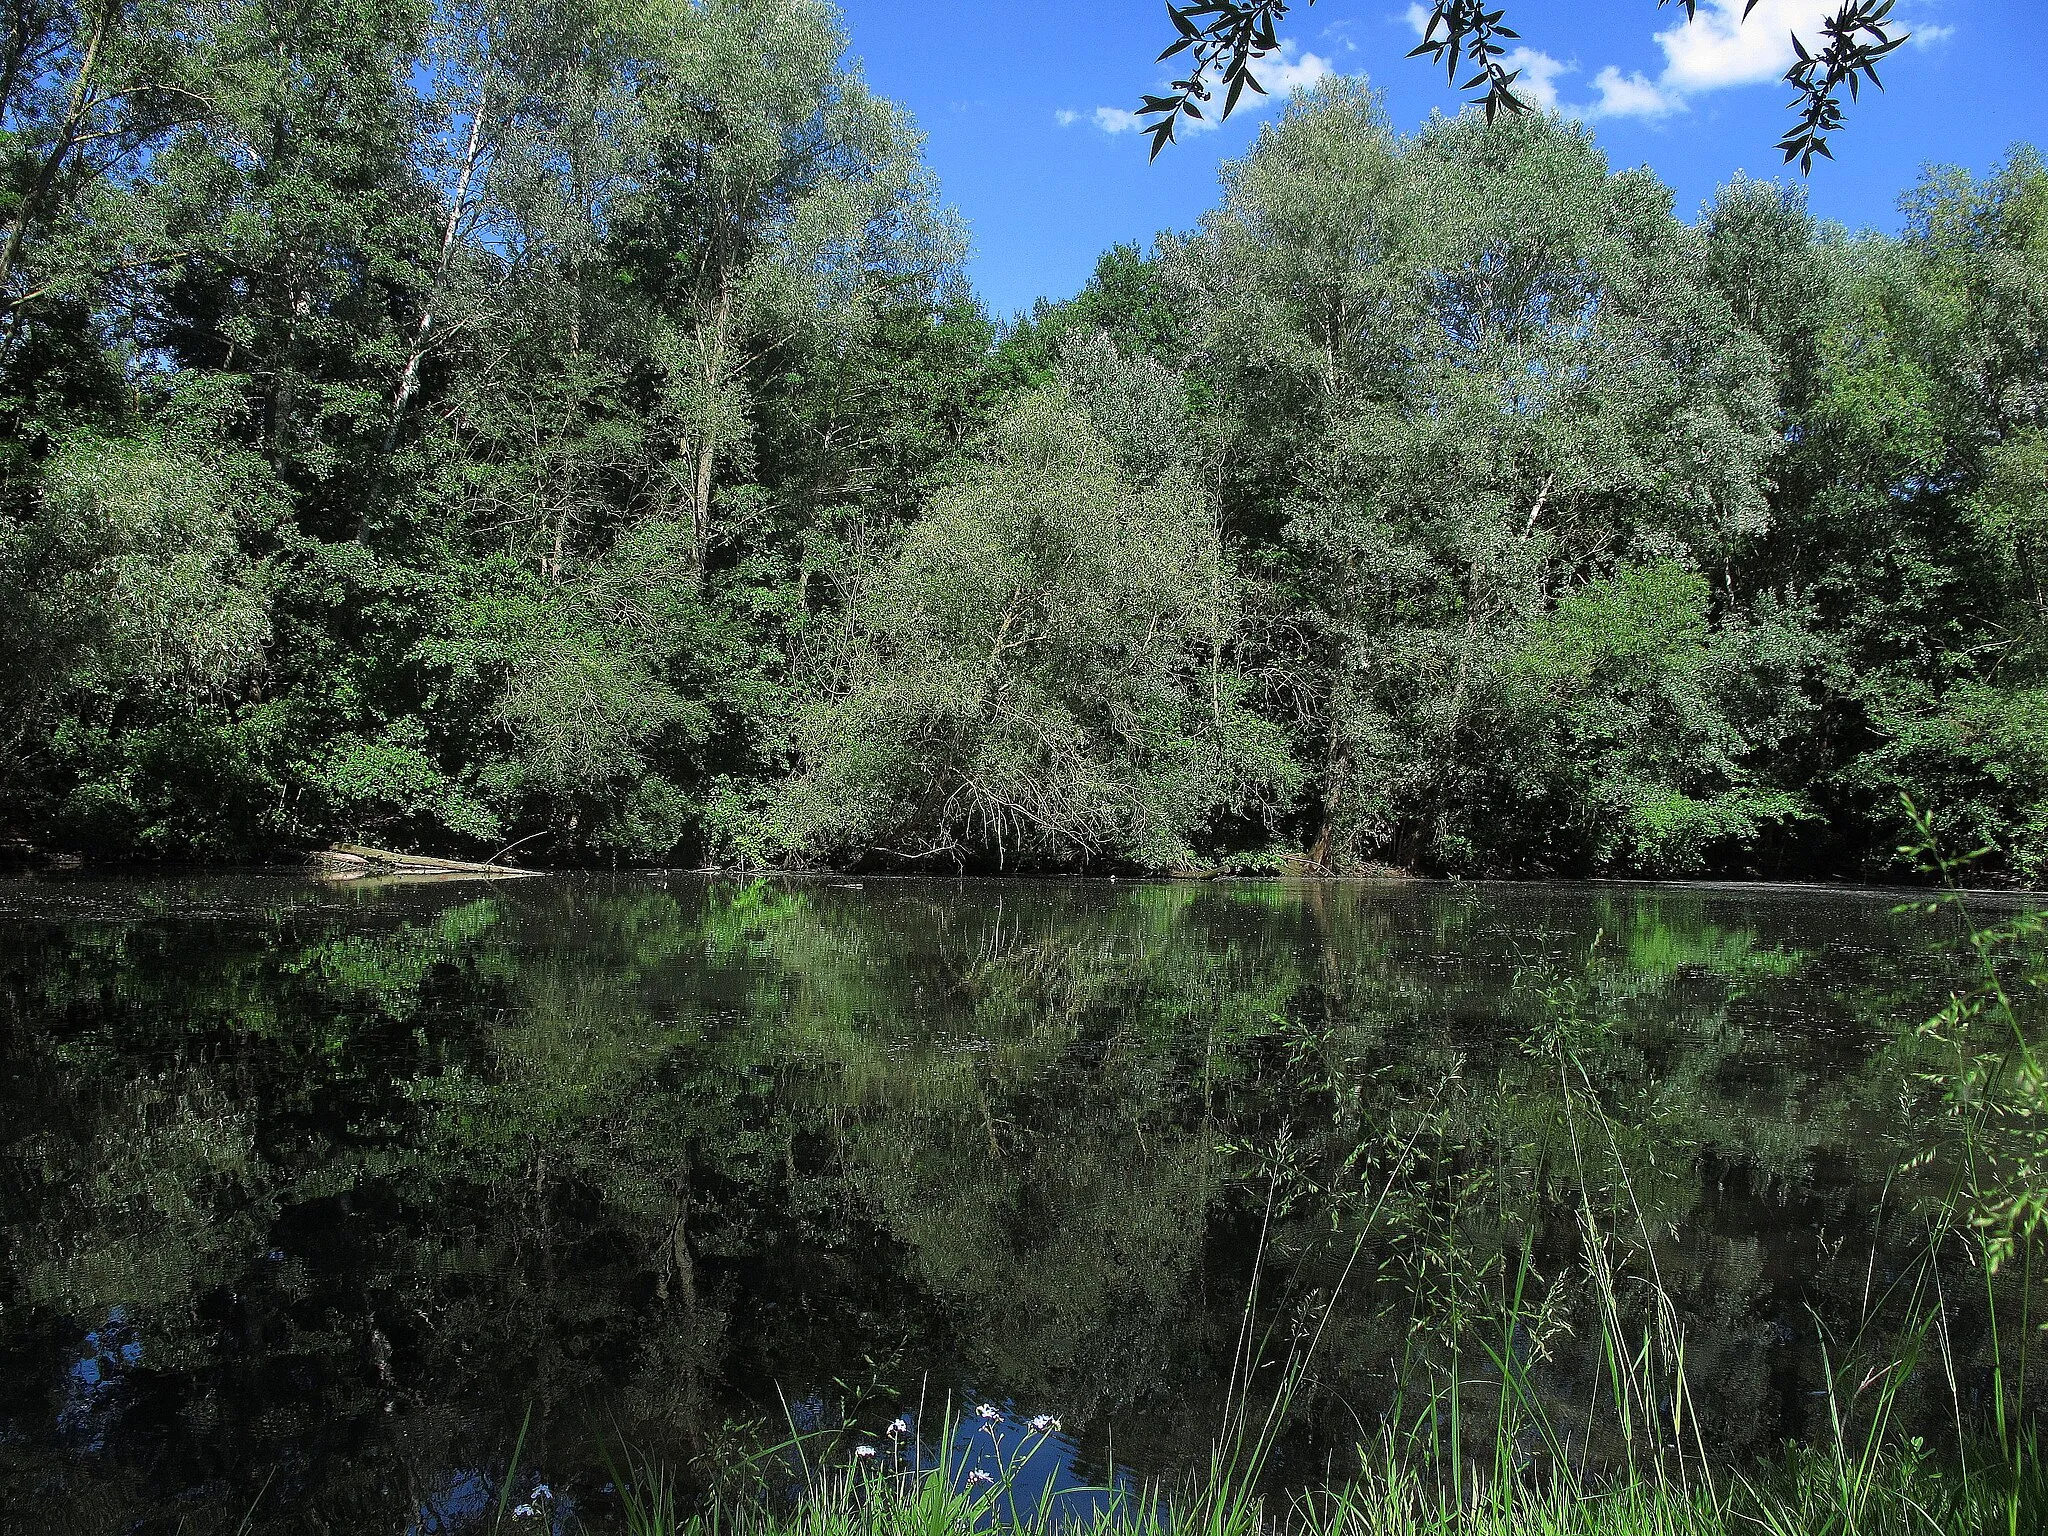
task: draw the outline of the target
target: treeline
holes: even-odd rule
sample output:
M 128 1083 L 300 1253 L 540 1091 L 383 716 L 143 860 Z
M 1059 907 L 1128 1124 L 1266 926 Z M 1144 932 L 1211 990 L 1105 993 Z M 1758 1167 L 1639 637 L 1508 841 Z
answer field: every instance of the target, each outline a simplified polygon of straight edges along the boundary
M 2025 149 L 1987 180 L 1934 170 L 1905 198 L 1902 236 L 1852 236 L 1811 219 L 1795 191 L 1737 181 L 1688 224 L 1648 172 L 1611 172 L 1585 131 L 1552 119 L 1444 120 L 1403 138 L 1355 82 L 1301 96 L 1224 175 L 1220 204 L 1195 231 L 1108 253 L 1079 297 L 1000 325 L 975 301 L 911 124 L 850 72 L 834 13 L 812 0 L 485 0 L 428 6 L 384 0 L 23 0 L 1 53 L 0 836 L 104 857 L 241 858 L 346 837 L 539 862 L 743 862 L 945 869 L 1399 867 L 1447 873 L 1896 875 L 1907 795 L 1999 877 L 2048 877 L 2048 171 Z

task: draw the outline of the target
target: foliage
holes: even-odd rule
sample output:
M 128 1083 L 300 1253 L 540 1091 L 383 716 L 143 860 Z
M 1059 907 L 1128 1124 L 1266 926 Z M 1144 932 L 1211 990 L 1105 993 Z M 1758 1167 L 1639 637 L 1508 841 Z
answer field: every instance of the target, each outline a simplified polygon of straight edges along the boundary
M 862 83 L 829 8 L 807 0 L 616 7 L 607 0 L 233 0 L 21 7 L 1 61 L 6 254 L 0 296 L 0 833 L 10 845 L 112 857 L 263 857 L 340 838 L 558 863 L 930 863 L 977 869 L 1406 869 L 1442 873 L 1902 874 L 1899 795 L 1934 807 L 1998 880 L 2039 880 L 2048 860 L 2043 740 L 2048 174 L 2026 148 L 1986 179 L 1935 169 L 1906 197 L 1901 235 L 1853 237 L 1812 220 L 1795 190 L 1739 179 L 1688 224 L 1648 173 L 1610 170 L 1584 129 L 1511 111 L 1398 134 L 1356 81 L 1301 95 L 1234 165 L 1199 228 L 1106 252 L 1080 294 L 1001 323 L 975 301 L 912 123 Z M 1177 22 L 1222 38 L 1228 6 Z
M 2026 1469 L 2013 1489 L 1993 1470 L 1946 1479 L 1910 1452 L 1880 1457 L 1845 1480 L 1826 1452 L 1800 1450 L 1763 1481 L 1743 1484 L 1729 1494 L 1645 1472 L 1595 1488 L 1476 1482 L 1464 1492 L 1393 1456 L 1380 1466 L 1369 1457 L 1357 1477 L 1274 1501 L 1238 1495 L 1221 1476 L 1166 1493 L 1127 1493 L 1101 1509 L 1073 1511 L 1057 1498 L 1033 1504 L 1021 1465 L 985 1484 L 971 1483 L 955 1468 L 872 1472 L 861 1465 L 819 1474 L 790 1511 L 697 1512 L 680 1501 L 663 1470 L 649 1465 L 623 1486 L 628 1536 L 697 1536 L 725 1530 L 748 1536 L 963 1536 L 992 1529 L 1035 1535 L 1061 1530 L 1079 1536 L 1154 1536 L 1188 1530 L 1231 1536 L 1292 1532 L 1315 1536 L 1727 1536 L 1759 1530 L 1785 1536 L 1852 1530 L 1878 1536 L 1964 1536 L 2038 1518 L 2044 1497 L 2038 1472 Z
M 1537 759 L 1572 740 L 1518 704 L 1562 634 L 1624 616 L 1600 595 L 1640 589 L 1633 576 L 1575 598 L 1574 585 L 1631 560 L 1658 571 L 1717 566 L 1771 521 L 1762 478 L 1770 450 L 1762 352 L 1719 295 L 1694 277 L 1699 253 L 1656 186 L 1633 174 L 1611 176 L 1580 132 L 1540 120 L 1444 123 L 1402 143 L 1364 89 L 1346 84 L 1302 100 L 1227 177 L 1224 207 L 1166 257 L 1203 319 L 1201 366 L 1244 413 L 1228 423 L 1254 460 L 1227 498 L 1249 536 L 1274 539 L 1275 571 L 1296 603 L 1317 685 L 1303 723 L 1323 733 L 1321 811 L 1310 849 L 1323 864 L 1393 852 L 1397 861 L 1488 868 L 1507 839 L 1534 840 L 1511 858 L 1575 867 L 1568 836 L 1535 824 L 1553 814 Z M 1586 665 L 1584 709 L 1619 724 L 1628 669 Z M 1599 862 L 1623 848 L 1627 818 L 1669 796 L 1620 790 L 1618 779 L 1583 793 L 1621 813 Z M 1704 643 L 1706 582 L 1689 589 Z
M 1229 118 L 1246 87 L 1265 95 L 1251 67 L 1281 48 L 1276 29 L 1292 0 L 1168 0 L 1167 12 L 1177 34 L 1158 61 L 1188 54 L 1187 76 L 1173 81 L 1168 94 L 1144 96 L 1138 116 L 1151 117 L 1152 157 L 1172 141 L 1182 119 L 1201 121 L 1218 85 L 1226 91 L 1218 120 Z M 1787 163 L 1796 159 L 1807 174 L 1816 155 L 1832 158 L 1827 141 L 1842 125 L 1841 92 L 1856 100 L 1863 80 L 1882 87 L 1875 66 L 1910 38 L 1891 14 L 1895 0 L 1839 0 L 1838 8 L 1822 17 L 1808 40 L 1791 34 L 1797 59 L 1782 78 L 1795 89 L 1796 122 L 1777 146 Z M 1408 56 L 1426 56 L 1445 69 L 1447 82 L 1459 90 L 1483 89 L 1477 100 L 1490 124 L 1499 113 L 1527 113 L 1530 105 L 1514 88 L 1521 69 L 1510 69 L 1507 44 L 1521 35 L 1505 23 L 1505 6 L 1489 9 L 1485 0 L 1433 0 L 1430 10 L 1415 12 L 1424 37 Z M 1692 21 L 1699 0 L 1676 0 Z M 1758 0 L 1746 0 L 1741 19 L 1746 22 Z M 1475 71 L 1461 83 L 1457 77 L 1465 67 Z M 1674 0 L 1656 0 L 1660 9 Z
M 1612 575 L 1575 588 L 1534 624 L 1526 645 L 1508 664 L 1512 682 L 1532 691 L 1539 716 L 1531 736 L 1558 751 L 1562 821 L 1616 842 L 1593 849 L 1596 864 L 1674 871 L 1698 870 L 1716 841 L 1753 842 L 1767 821 L 1800 814 L 1797 796 L 1747 785 L 1738 760 L 1747 741 L 1724 696 L 1764 671 L 1766 661 L 1742 643 L 1751 638 L 1744 630 L 1709 631 L 1709 585 L 1703 577 L 1668 559 L 1649 566 L 1622 566 Z M 1576 792 L 1589 798 L 1575 807 L 1566 798 Z
M 1159 868 L 1193 863 L 1193 844 L 1218 810 L 1243 809 L 1284 790 L 1293 777 L 1283 740 L 1244 705 L 1245 683 L 1225 654 L 1235 643 L 1237 589 L 1198 481 L 1184 461 L 1180 380 L 1141 359 L 1125 363 L 1105 338 L 1070 360 L 1074 382 L 1029 395 L 992 427 L 977 462 L 934 500 L 895 556 L 852 603 L 816 705 L 797 717 L 797 773 L 786 792 L 783 835 L 793 848 L 845 857 L 871 845 L 909 859 L 964 855 L 992 845 L 998 861 L 1111 857 Z

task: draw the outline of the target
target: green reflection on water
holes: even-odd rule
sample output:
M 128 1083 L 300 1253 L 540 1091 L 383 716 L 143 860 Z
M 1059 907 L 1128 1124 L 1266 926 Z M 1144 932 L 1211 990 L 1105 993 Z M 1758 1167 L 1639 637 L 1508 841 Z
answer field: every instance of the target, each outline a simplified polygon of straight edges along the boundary
M 795 1405 L 871 1418 L 968 1392 L 1059 1415 L 1098 1477 L 1108 1455 L 1150 1477 L 1200 1463 L 1221 1416 L 1244 1307 L 1264 1251 L 1259 1324 L 1277 1361 L 1304 1320 L 1331 1319 L 1275 1475 L 1311 1479 L 1449 1367 L 1474 1378 L 1524 1252 L 1536 1268 L 1532 1316 L 1515 1336 L 1561 1433 L 1594 1460 L 1621 1454 L 1596 1395 L 1601 1337 L 1587 1257 L 1614 1267 L 1617 1296 L 1647 1319 L 1655 1280 L 1683 1319 L 1692 1389 L 1715 1456 L 1738 1462 L 1820 1429 L 1818 1335 L 1882 1342 L 1900 1320 L 1886 1287 L 1912 1269 L 1948 1179 L 1911 1034 L 1955 980 L 1939 921 L 1868 896 L 1612 887 L 867 882 L 864 886 L 561 877 L 513 884 L 327 887 L 286 879 L 0 886 L 1 1071 L 0 1502 L 67 1520 L 235 1522 L 267 1482 L 266 1519 L 398 1531 L 465 1471 L 499 1467 L 530 1405 L 528 1463 L 571 1490 L 599 1485 L 602 1443 L 624 1437 L 711 1479 Z M 1989 1372 L 1984 1287 L 1960 1275 L 1947 1326 L 1961 1371 Z M 1906 1411 L 1938 1431 L 1951 1401 L 1930 1370 L 1908 1388 Z

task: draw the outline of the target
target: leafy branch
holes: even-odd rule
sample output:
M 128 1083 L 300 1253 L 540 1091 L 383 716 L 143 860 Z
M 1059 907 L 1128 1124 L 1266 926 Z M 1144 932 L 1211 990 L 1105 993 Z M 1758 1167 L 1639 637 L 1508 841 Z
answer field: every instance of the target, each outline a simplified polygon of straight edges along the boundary
M 1489 123 L 1501 112 L 1513 114 L 1529 111 L 1529 103 L 1512 90 L 1520 71 L 1505 69 L 1500 56 L 1506 52 L 1499 39 L 1518 39 L 1519 34 L 1501 23 L 1505 12 L 1499 7 L 1488 11 L 1483 0 L 1437 0 L 1421 41 L 1407 57 L 1427 56 L 1444 67 L 1447 80 L 1464 92 L 1484 87 L 1483 95 L 1473 99 L 1482 102 Z M 1476 71 L 1461 84 L 1456 78 L 1462 64 L 1469 63 Z
M 1166 11 L 1179 36 L 1158 56 L 1158 63 L 1186 52 L 1190 60 L 1187 76 L 1171 83 L 1169 95 L 1145 95 L 1138 116 L 1157 118 L 1144 128 L 1152 137 L 1150 158 L 1156 158 L 1167 143 L 1173 142 L 1181 119 L 1206 120 L 1201 105 L 1213 102 L 1212 80 L 1219 78 L 1226 93 L 1220 119 L 1228 119 L 1246 87 L 1261 95 L 1267 94 L 1249 68 L 1252 62 L 1279 50 L 1276 25 L 1288 13 L 1290 0 L 1195 0 L 1183 5 L 1169 0 Z
M 1796 88 L 1792 105 L 1799 113 L 1795 126 L 1777 145 L 1788 163 L 1797 158 L 1804 174 L 1817 154 L 1832 159 L 1827 136 L 1842 127 L 1841 90 L 1846 84 L 1851 100 L 1857 99 L 1863 78 L 1882 90 L 1875 64 L 1906 41 L 1909 34 L 1891 31 L 1889 16 L 1895 0 L 1845 0 L 1839 10 L 1822 25 L 1823 47 L 1813 54 L 1795 33 L 1791 38 L 1798 59 L 1782 78 Z
M 1245 90 L 1267 95 L 1252 67 L 1281 49 L 1276 26 L 1290 11 L 1290 0 L 1168 0 L 1166 9 L 1176 34 L 1158 61 L 1187 55 L 1186 74 L 1158 94 L 1145 94 L 1137 113 L 1150 137 L 1152 159 L 1173 141 L 1183 120 L 1228 119 Z M 1823 24 L 1814 49 L 1794 33 L 1791 40 L 1798 59 L 1782 78 L 1794 87 L 1795 124 L 1776 147 L 1808 173 L 1815 155 L 1833 158 L 1827 141 L 1843 124 L 1842 91 L 1856 101 L 1864 79 L 1883 89 L 1875 65 L 1909 38 L 1889 17 L 1896 0 L 1845 0 Z M 1457 90 L 1480 93 L 1468 99 L 1483 107 L 1487 119 L 1530 111 L 1531 102 L 1515 89 L 1521 70 L 1506 67 L 1507 43 L 1520 35 L 1504 23 L 1505 7 L 1480 0 L 1435 0 L 1420 42 L 1407 57 L 1429 56 Z M 1657 0 L 1658 7 L 1677 3 L 1692 21 L 1700 0 Z M 1742 14 L 1745 23 L 1759 0 L 1747 0 Z M 1224 95 L 1219 112 L 1214 105 L 1218 88 Z

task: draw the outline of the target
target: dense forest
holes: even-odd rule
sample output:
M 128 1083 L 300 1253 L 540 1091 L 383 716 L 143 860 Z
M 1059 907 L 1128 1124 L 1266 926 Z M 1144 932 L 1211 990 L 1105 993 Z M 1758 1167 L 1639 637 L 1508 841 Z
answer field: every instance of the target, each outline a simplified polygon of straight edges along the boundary
M 1356 80 L 1300 95 L 1233 165 L 1199 228 L 1107 253 L 1080 295 L 1005 323 L 979 305 L 912 124 L 851 72 L 835 13 L 812 0 L 18 0 L 0 58 L 0 838 L 103 858 L 251 859 L 340 838 L 526 861 L 944 869 L 1403 869 L 1456 874 L 1901 875 L 1906 796 L 1999 879 L 2048 878 L 2048 168 L 2024 147 L 1987 179 L 1936 168 L 1903 196 L 1900 235 L 1851 234 L 1810 217 L 1796 188 L 1740 180 L 1687 220 L 1647 171 L 1612 171 L 1585 129 L 1550 116 L 1443 117 L 1404 137 Z

